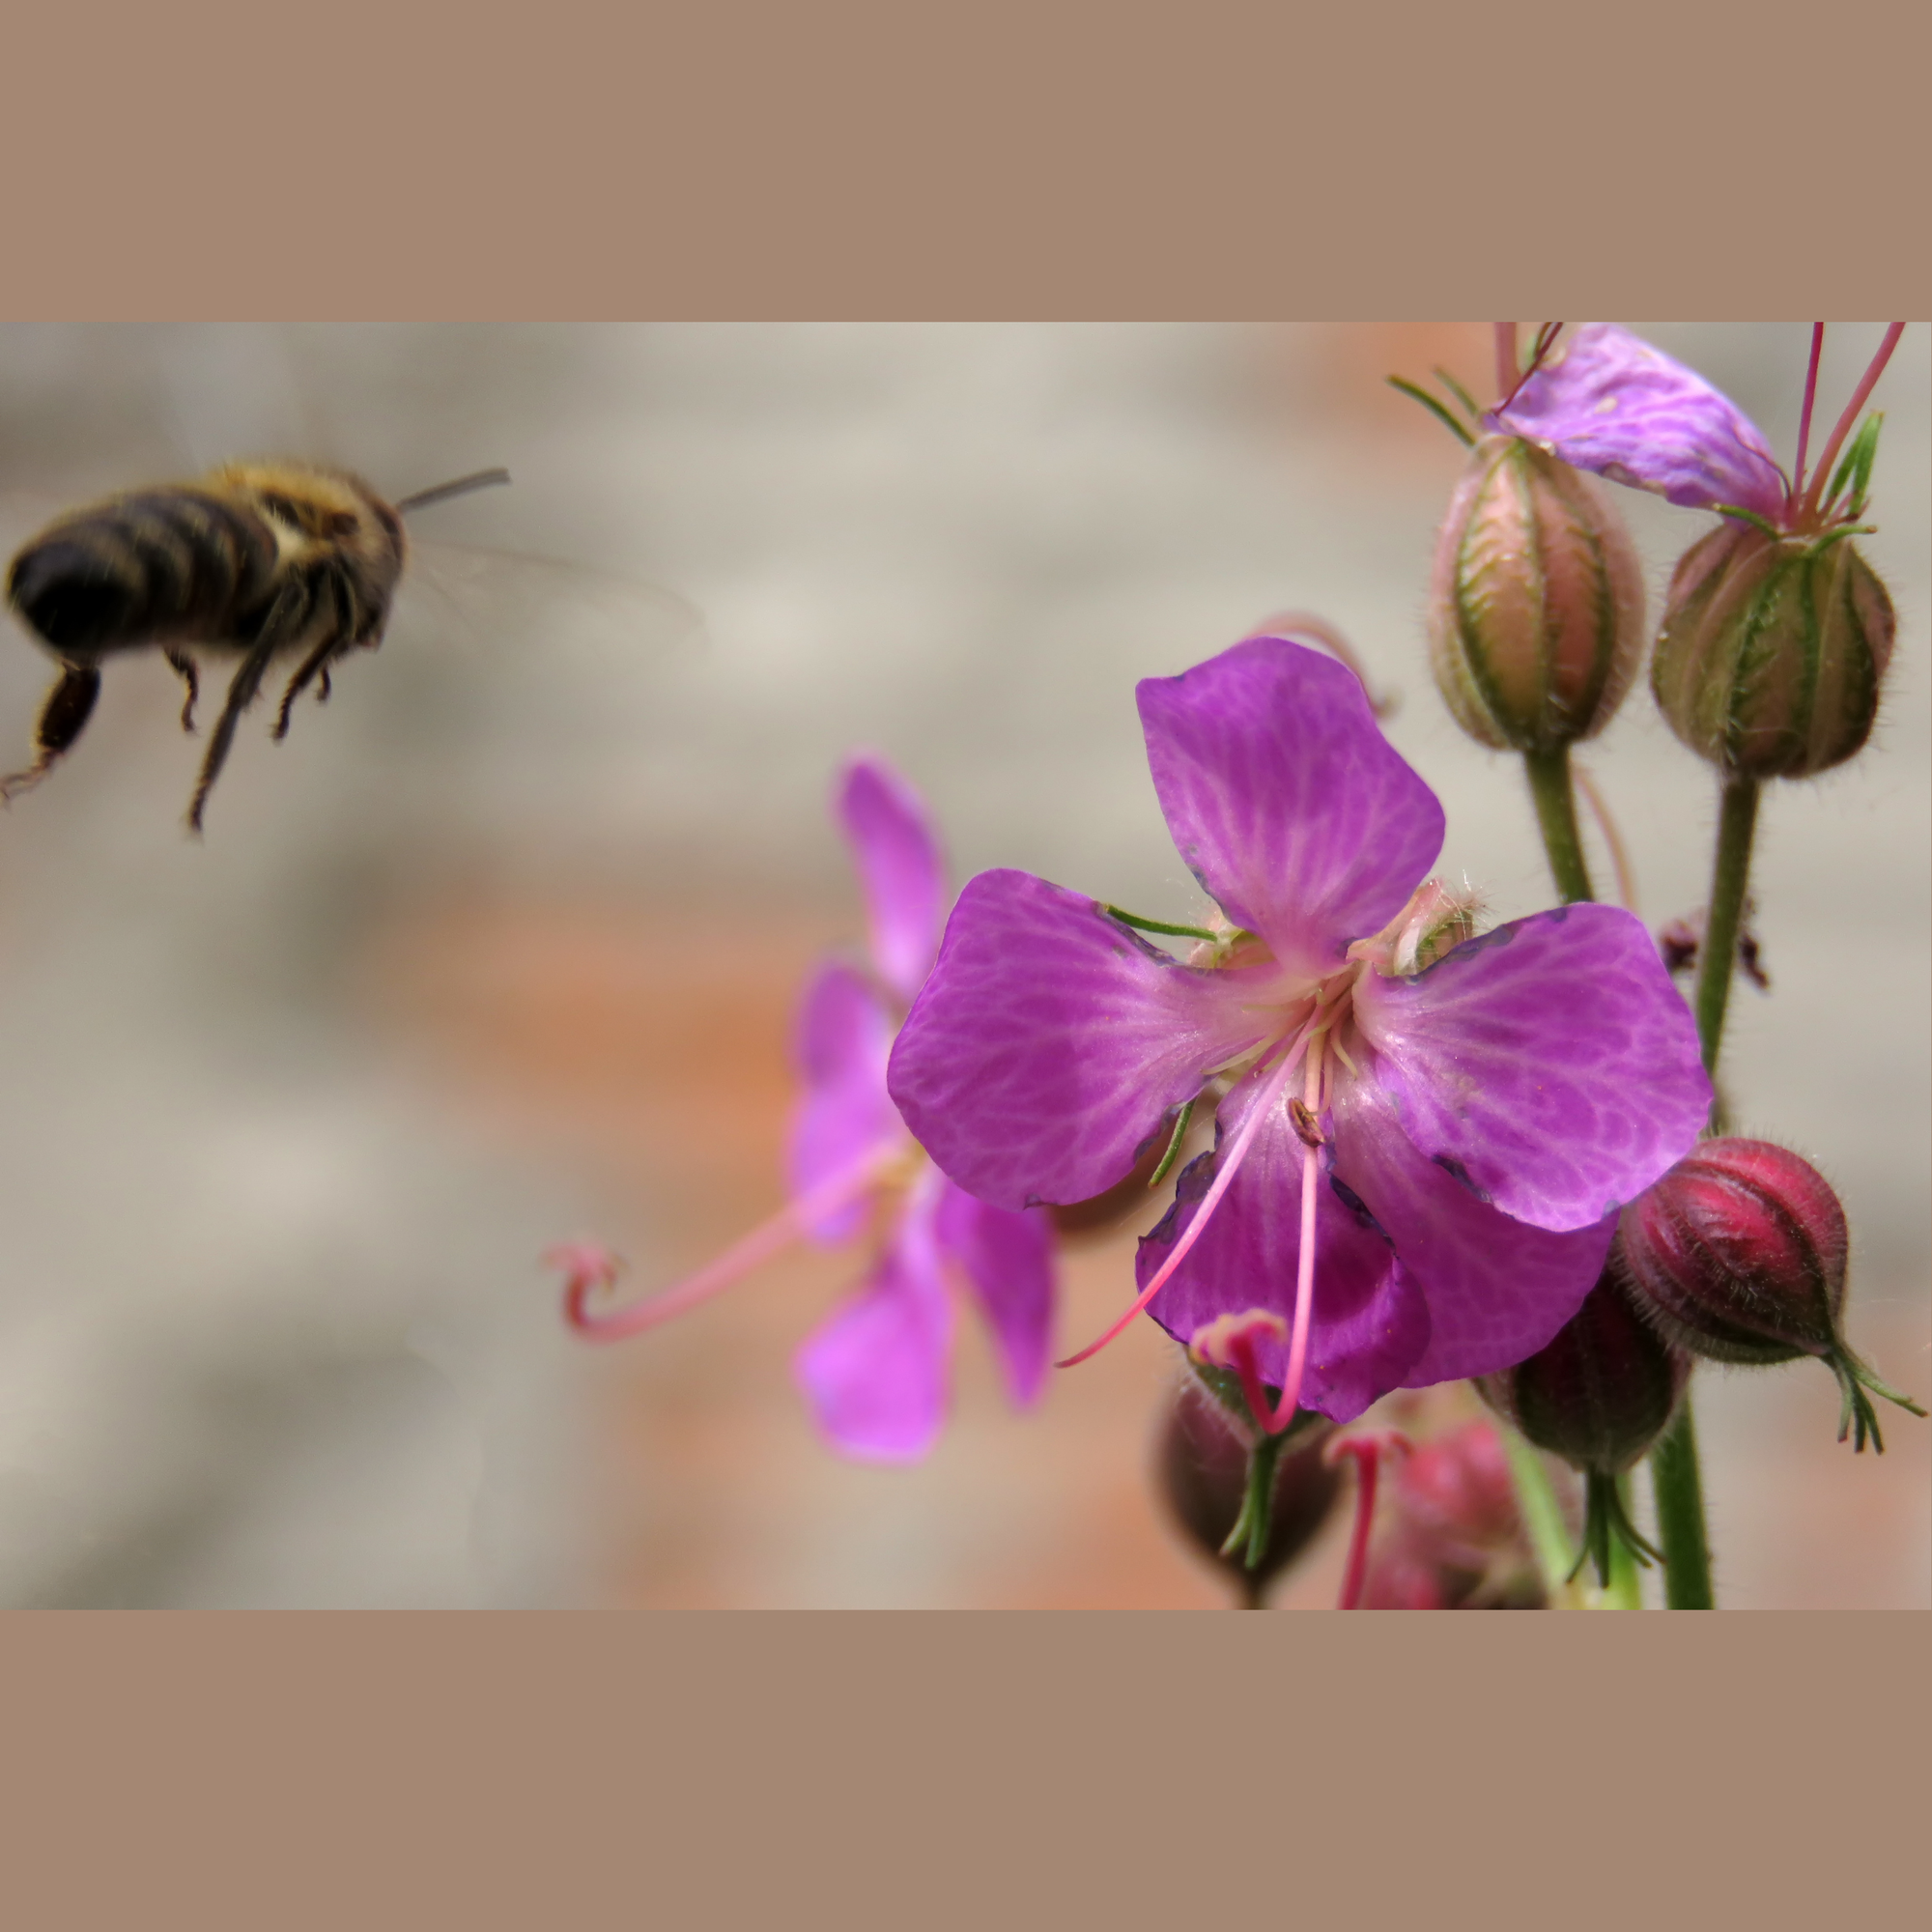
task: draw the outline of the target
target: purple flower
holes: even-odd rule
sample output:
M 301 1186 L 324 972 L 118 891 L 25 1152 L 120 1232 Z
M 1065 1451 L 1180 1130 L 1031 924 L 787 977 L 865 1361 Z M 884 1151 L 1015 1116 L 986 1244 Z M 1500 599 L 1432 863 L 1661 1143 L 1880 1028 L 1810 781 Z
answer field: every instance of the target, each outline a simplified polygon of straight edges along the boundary
M 1728 398 L 1701 378 L 1618 325 L 1591 324 L 1579 327 L 1567 345 L 1539 364 L 1515 392 L 1485 418 L 1486 426 L 1526 439 L 1574 467 L 1662 495 L 1676 505 L 1712 509 L 1740 509 L 1783 529 L 1815 525 L 1829 469 L 1898 339 L 1902 325 L 1893 325 L 1821 455 L 1810 492 L 1804 491 L 1804 465 L 1824 325 L 1815 326 L 1794 475 L 1788 478 L 1772 455 L 1765 436 Z
M 958 1186 L 1007 1210 L 1089 1198 L 1119 1181 L 1210 1085 L 1219 1093 L 1216 1147 L 1182 1172 L 1172 1210 L 1139 1248 L 1140 1299 L 1103 1342 L 1143 1306 L 1200 1356 L 1283 1393 L 1271 1426 L 1283 1426 L 1297 1402 L 1346 1422 L 1389 1389 L 1472 1376 L 1534 1353 L 1573 1316 L 1600 1273 L 1619 1208 L 1691 1147 L 1711 1102 L 1692 1024 L 1640 923 L 1620 910 L 1585 903 L 1514 922 L 1473 939 L 1465 908 L 1424 877 L 1444 834 L 1438 801 L 1380 735 L 1357 678 L 1330 659 L 1282 639 L 1254 638 L 1179 677 L 1144 680 L 1137 693 L 1155 788 L 1178 847 L 1221 912 L 1185 962 L 1151 946 L 1103 904 L 1014 870 L 970 880 L 892 1056 L 888 1086 L 908 1125 Z
M 801 1005 L 795 1051 L 805 1089 L 788 1136 L 789 1205 L 696 1276 L 655 1297 L 615 1313 L 592 1313 L 588 1298 L 614 1279 L 614 1259 L 592 1247 L 559 1247 L 552 1258 L 571 1274 L 565 1308 L 573 1327 L 596 1340 L 639 1333 L 707 1298 L 804 1235 L 834 1245 L 858 1239 L 883 1218 L 873 1264 L 862 1289 L 801 1346 L 793 1367 L 823 1434 L 848 1456 L 882 1462 L 915 1461 L 932 1447 L 945 1414 L 953 1324 L 950 1271 L 962 1277 L 987 1319 L 1012 1397 L 1024 1406 L 1037 1398 L 1048 1363 L 1053 1293 L 1052 1226 L 1045 1213 L 976 1201 L 932 1168 L 907 1131 L 886 1091 L 886 1066 L 897 1020 L 932 963 L 947 905 L 942 861 L 923 807 L 908 785 L 879 758 L 854 757 L 842 772 L 835 808 L 853 853 L 870 919 L 870 972 L 835 960 L 813 975 Z

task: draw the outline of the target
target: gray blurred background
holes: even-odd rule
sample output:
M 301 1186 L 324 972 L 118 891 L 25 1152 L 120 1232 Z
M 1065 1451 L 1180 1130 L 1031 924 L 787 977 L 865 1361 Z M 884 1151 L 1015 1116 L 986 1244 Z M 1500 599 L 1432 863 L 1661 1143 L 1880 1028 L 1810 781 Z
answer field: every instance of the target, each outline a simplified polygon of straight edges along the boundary
M 852 1270 L 821 1257 L 649 1341 L 596 1354 L 565 1336 L 538 1253 L 565 1234 L 600 1232 L 655 1286 L 775 1205 L 788 1001 L 814 950 L 857 929 L 855 897 L 823 802 L 846 748 L 882 749 L 925 791 L 946 829 L 957 873 L 1013 864 L 1159 917 L 1197 903 L 1153 806 L 1131 701 L 1136 677 L 1183 669 L 1285 608 L 1328 618 L 1402 702 L 1389 732 L 1448 806 L 1445 859 L 1508 918 L 1551 898 L 1516 768 L 1460 738 L 1428 684 L 1420 624 L 1432 542 L 1461 452 L 1380 378 L 1446 361 L 1487 394 L 1483 326 L 843 325 L 0 327 L 0 530 L 11 550 L 59 508 L 240 454 L 284 452 L 350 465 L 392 497 L 497 462 L 516 483 L 421 515 L 422 555 L 383 650 L 352 664 L 278 747 L 251 716 L 196 843 L 181 824 L 200 748 L 178 731 L 179 687 L 157 659 L 116 666 L 76 753 L 0 826 L 0 1602 L 15 1605 L 983 1604 L 1215 1602 L 1151 1514 L 1144 1442 L 1170 1366 L 1150 1335 L 1029 1420 L 1008 1418 L 969 1343 L 954 1435 L 920 1471 L 852 1470 L 814 1445 L 784 1378 L 784 1356 Z M 1899 607 L 1899 646 L 1875 744 L 1853 766 L 1768 800 L 1755 887 L 1771 996 L 1741 989 L 1728 1055 L 1737 1125 L 1798 1146 L 1841 1187 L 1858 1243 L 1850 1330 L 1889 1378 L 1927 1397 L 1927 1341 L 1928 336 L 1914 325 L 1874 400 L 1888 414 L 1868 553 Z M 1720 1589 L 1729 1604 L 1926 1604 L 1929 1425 L 1888 1413 L 1884 1463 L 1836 1447 L 1832 1378 L 1808 1365 L 1698 1378 Z M 1652 925 L 1701 904 L 1714 803 L 1708 775 L 1661 726 L 1641 687 L 1588 758 L 1626 831 Z M 1729 391 L 1789 461 L 1807 338 L 1804 325 L 1634 325 Z M 14 630 L 0 657 L 0 728 L 23 764 L 50 665 Z M 1620 490 L 1654 586 L 1708 520 Z M 1076 1257 L 1069 1333 L 1130 1293 L 1120 1242 Z M 1834 327 L 1819 393 L 1828 426 L 1881 330 Z

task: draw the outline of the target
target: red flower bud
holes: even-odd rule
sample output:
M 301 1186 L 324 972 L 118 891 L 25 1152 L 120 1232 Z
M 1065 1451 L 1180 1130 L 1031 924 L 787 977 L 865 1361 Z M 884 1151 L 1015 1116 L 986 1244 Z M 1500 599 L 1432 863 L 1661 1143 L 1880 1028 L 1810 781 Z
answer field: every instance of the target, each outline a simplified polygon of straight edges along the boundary
M 1691 1363 L 1637 1313 L 1610 1267 L 1571 1321 L 1544 1350 L 1508 1371 L 1479 1379 L 1477 1389 L 1533 1443 L 1561 1457 L 1586 1475 L 1585 1555 L 1594 1556 L 1600 1578 L 1608 1583 L 1608 1540 L 1614 1535 L 1641 1564 L 1661 1556 L 1629 1522 L 1614 1479 L 1645 1454 L 1670 1421 L 1689 1377 Z
M 1267 1583 L 1307 1548 L 1323 1523 L 1343 1486 L 1340 1473 L 1322 1463 L 1321 1451 L 1333 1429 L 1322 1419 L 1298 1420 L 1289 1428 L 1285 1448 L 1280 1437 L 1270 1438 L 1269 1456 L 1276 1456 L 1265 1548 L 1258 1565 L 1249 1569 L 1244 1547 L 1227 1548 L 1244 1507 L 1253 1434 L 1192 1374 L 1179 1386 L 1161 1428 L 1156 1463 L 1157 1484 L 1173 1519 L 1190 1543 L 1237 1585 L 1245 1603 L 1258 1606 Z
M 1846 1288 L 1848 1235 L 1843 1208 L 1826 1180 L 1799 1155 L 1771 1143 L 1732 1137 L 1707 1140 L 1627 1208 L 1619 1228 L 1616 1263 L 1637 1307 L 1671 1342 L 1699 1355 L 1733 1363 L 1770 1365 L 1812 1354 L 1834 1368 L 1843 1395 L 1840 1440 L 1857 1425 L 1857 1448 L 1882 1446 L 1866 1387 L 1919 1414 L 1923 1410 L 1883 1383 L 1846 1346 L 1840 1326 Z

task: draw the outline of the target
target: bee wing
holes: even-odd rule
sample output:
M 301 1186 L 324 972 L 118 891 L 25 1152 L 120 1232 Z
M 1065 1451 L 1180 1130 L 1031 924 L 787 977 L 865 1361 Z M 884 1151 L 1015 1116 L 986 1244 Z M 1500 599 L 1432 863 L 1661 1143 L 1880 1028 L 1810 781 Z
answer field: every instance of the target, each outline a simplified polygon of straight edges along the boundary
M 671 591 L 638 579 L 573 561 L 502 550 L 420 542 L 412 544 L 410 564 L 397 594 L 390 635 L 456 642 L 469 649 L 623 661 L 696 642 L 704 627 L 697 609 Z

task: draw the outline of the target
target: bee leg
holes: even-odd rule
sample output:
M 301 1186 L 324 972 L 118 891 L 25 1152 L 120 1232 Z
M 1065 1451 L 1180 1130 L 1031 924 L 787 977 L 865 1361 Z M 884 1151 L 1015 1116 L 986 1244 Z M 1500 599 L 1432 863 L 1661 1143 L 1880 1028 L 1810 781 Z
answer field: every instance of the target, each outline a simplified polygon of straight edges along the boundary
M 282 699 L 276 724 L 270 736 L 278 742 L 285 737 L 289 728 L 292 707 L 305 687 L 320 675 L 321 681 L 319 699 L 326 701 L 329 689 L 327 664 L 340 649 L 340 639 L 332 634 L 324 639 L 302 664 L 289 683 Z
M 196 663 L 184 652 L 172 646 L 163 650 L 166 661 L 184 680 L 186 695 L 181 718 L 182 726 L 185 732 L 192 733 L 194 713 L 198 697 L 198 675 Z
M 98 667 L 69 665 L 43 705 L 36 731 L 37 755 L 33 766 L 0 780 L 0 804 L 40 781 L 76 742 L 93 710 L 101 682 Z
M 227 759 L 240 718 L 258 694 L 267 669 L 278 648 L 298 635 L 310 609 L 310 597 L 299 582 L 292 582 L 281 591 L 257 633 L 256 639 L 234 675 L 208 748 L 187 814 L 188 827 L 199 835 L 206 799 Z

